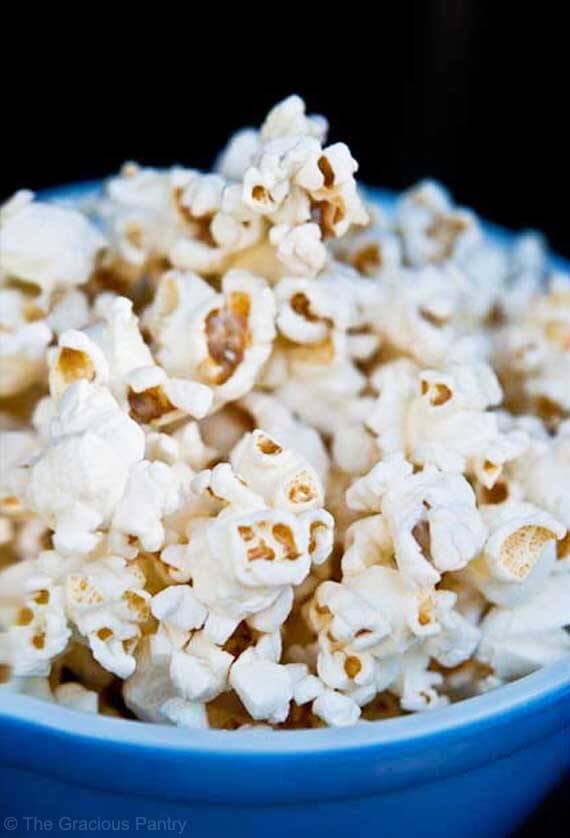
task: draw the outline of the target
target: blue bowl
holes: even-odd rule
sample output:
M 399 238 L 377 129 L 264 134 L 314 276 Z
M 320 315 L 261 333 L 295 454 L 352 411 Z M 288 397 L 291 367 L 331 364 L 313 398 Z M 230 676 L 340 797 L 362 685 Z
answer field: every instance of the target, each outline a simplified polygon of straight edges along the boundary
M 0 834 L 23 835 L 39 831 L 60 834 L 104 833 L 203 836 L 303 836 L 337 838 L 374 832 L 380 836 L 507 835 L 525 819 L 570 767 L 570 659 L 566 659 L 492 692 L 440 710 L 347 728 L 298 731 L 191 731 L 85 714 L 6 691 L 0 695 Z M 98 184 L 86 184 L 53 191 L 48 196 L 73 200 L 91 195 Z M 370 189 L 369 196 L 385 205 L 393 201 L 393 196 Z M 491 236 L 508 243 L 509 234 L 489 226 Z

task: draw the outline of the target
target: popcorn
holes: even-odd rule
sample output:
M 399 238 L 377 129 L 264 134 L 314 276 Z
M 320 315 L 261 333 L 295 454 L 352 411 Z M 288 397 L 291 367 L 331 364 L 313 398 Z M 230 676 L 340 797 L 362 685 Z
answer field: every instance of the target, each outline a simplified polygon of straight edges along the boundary
M 390 463 L 391 468 L 376 471 L 373 484 L 379 507 L 384 515 L 394 543 L 396 561 L 401 571 L 410 582 L 420 586 L 438 583 L 442 572 L 461 569 L 475 556 L 485 540 L 486 529 L 476 507 L 474 494 L 466 480 L 460 474 L 448 474 L 429 466 L 417 474 L 403 473 L 402 461 L 397 459 Z M 394 464 L 403 475 L 392 484 L 386 482 L 394 472 Z M 361 485 L 365 485 L 366 477 L 361 479 Z
M 232 666 L 230 672 L 230 683 L 254 720 L 266 720 L 274 723 L 283 722 L 287 717 L 293 693 L 292 679 L 287 668 L 266 658 L 257 652 L 255 648 L 249 648 L 244 651 Z
M 570 500 L 566 489 L 566 485 L 570 463 L 570 423 L 566 422 L 561 424 L 556 434 L 551 437 L 546 437 L 539 441 L 535 439 L 527 456 L 516 458 L 509 468 L 509 475 L 514 480 L 519 482 L 528 500 L 548 511 L 570 530 Z
M 481 555 L 468 566 L 467 576 L 489 601 L 504 605 L 513 605 L 529 596 L 552 570 L 556 559 L 556 541 L 565 535 L 567 529 L 552 516 L 529 503 L 508 501 L 503 504 L 481 508 L 482 517 L 489 529 L 490 534 L 486 541 Z
M 441 572 L 461 569 L 473 559 L 484 542 L 486 529 L 476 508 L 474 495 L 468 483 L 462 476 L 442 473 L 435 469 L 427 468 L 422 472 L 410 476 L 385 495 L 382 505 L 395 545 L 397 562 L 404 575 L 417 585 L 439 582 Z
M 570 575 L 549 578 L 530 599 L 513 607 L 494 607 L 482 622 L 482 639 L 477 655 L 478 659 L 491 666 L 497 678 L 508 680 L 528 674 L 543 666 L 567 655 L 570 650 L 570 637 L 567 630 L 570 619 Z
M 405 194 L 400 201 L 397 214 L 398 222 L 401 229 L 407 259 L 413 264 L 419 266 L 429 263 L 436 263 L 456 257 L 478 241 L 480 234 L 475 217 L 467 211 L 453 209 L 444 190 L 432 181 L 425 181 Z
M 219 648 L 202 633 L 196 633 L 185 648 L 173 654 L 170 665 L 170 674 L 173 684 L 182 698 L 189 701 L 204 701 L 211 700 L 228 688 L 228 674 L 233 661 L 233 656 Z
M 184 585 L 175 585 L 163 589 L 152 598 L 151 605 L 151 611 L 154 617 L 160 621 L 183 631 L 188 631 L 201 627 L 205 621 L 207 612 L 203 605 L 196 599 L 190 586 Z
M 360 716 L 360 707 L 350 698 L 332 690 L 326 690 L 313 702 L 313 712 L 327 724 L 331 726 L 338 727 L 350 726 L 356 723 Z
M 144 589 L 145 579 L 137 565 L 127 565 L 123 558 L 109 556 L 99 560 L 88 562 L 66 577 L 65 584 L 66 611 L 81 634 L 87 638 L 95 659 L 106 669 L 122 678 L 127 678 L 133 673 L 136 664 L 132 653 L 140 636 L 140 625 L 148 619 L 150 612 L 148 603 L 149 595 Z
M 3 515 L 14 517 L 21 515 L 25 510 L 25 498 L 29 471 L 27 467 L 37 452 L 38 442 L 35 434 L 28 431 L 13 431 L 0 431 L 0 510 Z
M 321 241 L 321 234 L 317 224 L 310 222 L 292 228 L 286 224 L 278 225 L 272 229 L 270 236 L 271 243 L 277 247 L 277 257 L 287 271 L 294 275 L 313 276 L 319 273 L 325 265 L 326 259 L 326 251 Z
M 8 666 L 13 677 L 29 677 L 45 676 L 49 674 L 52 659 L 65 649 L 71 634 L 63 606 L 63 593 L 60 585 L 53 585 L 50 579 L 42 580 L 40 585 L 34 577 L 35 566 L 33 560 L 18 569 L 25 578 L 16 581 L 17 585 L 16 594 L 7 621 L 7 627 L 4 634 L 0 636 L 0 662 Z M 3 584 L 2 599 L 7 599 L 10 595 L 10 567 L 1 574 Z
M 467 439 L 474 451 L 480 451 L 492 442 L 496 434 L 494 418 L 490 413 L 483 412 L 489 407 L 498 404 L 501 398 L 501 390 L 492 370 L 484 364 L 452 367 L 448 374 L 427 370 L 420 373 L 421 396 L 412 403 L 408 417 L 408 438 L 413 460 L 422 464 L 428 462 L 449 470 L 465 471 L 465 460 L 461 457 L 468 458 L 470 453 L 462 451 Z M 457 458 L 456 464 L 450 462 L 454 454 Z
M 274 106 L 259 129 L 248 128 L 233 136 L 211 173 L 177 167 L 161 171 L 128 163 L 89 202 L 45 203 L 22 191 L 0 210 L 0 666 L 8 668 L 7 689 L 79 710 L 124 716 L 118 688 L 130 713 L 145 721 L 194 729 L 344 726 L 437 707 L 498 686 L 568 654 L 570 539 L 569 279 L 551 271 L 544 241 L 527 233 L 507 245 L 493 241 L 471 211 L 457 208 L 442 187 L 426 180 L 404 194 L 393 208 L 365 207 L 355 178 L 359 167 L 345 142 L 328 143 L 326 120 L 307 114 L 303 100 L 293 95 Z
M 165 535 L 162 520 L 182 506 L 185 494 L 189 492 L 189 475 L 185 468 L 172 467 L 160 462 L 151 462 L 142 459 L 130 469 L 128 480 L 121 498 L 116 505 L 111 524 L 111 529 L 129 537 L 138 539 L 143 550 L 154 553 L 163 546 Z
M 196 172 L 176 168 L 165 173 L 149 168 L 140 168 L 137 164 L 127 163 L 123 168 L 120 175 L 107 181 L 104 199 L 98 208 L 108 236 L 120 260 L 138 267 L 143 267 L 152 257 L 165 256 L 179 234 L 184 231 L 189 220 L 185 216 L 181 201 L 184 189 L 196 176 Z
M 167 650 L 153 647 L 153 636 L 143 639 L 136 653 L 137 664 L 135 672 L 124 682 L 123 693 L 126 704 L 138 718 L 147 721 L 193 728 L 208 728 L 208 722 L 205 705 L 197 701 L 188 701 L 177 695 L 170 674 L 170 654 L 173 650 L 169 645 Z
M 257 429 L 251 434 L 244 437 L 232 454 L 231 461 L 235 471 L 243 478 L 251 489 L 262 496 L 268 505 L 288 509 L 298 512 L 315 508 L 323 504 L 323 490 L 317 474 L 306 462 L 289 449 L 285 449 L 274 439 Z
M 45 311 L 37 305 L 31 297 L 14 288 L 0 288 L 0 398 L 7 398 L 25 390 L 40 379 L 45 370 L 45 353 L 52 337 L 52 331 L 45 319 Z
M 429 670 L 429 656 L 420 652 L 412 651 L 405 655 L 402 661 L 400 676 L 394 690 L 400 698 L 401 707 L 407 711 L 416 712 L 445 706 L 448 702 L 447 698 L 439 693 L 435 688 L 443 683 L 443 677 L 440 673 Z
M 205 531 L 206 549 L 192 556 L 190 563 L 194 589 L 198 598 L 213 612 L 220 611 L 230 621 L 224 634 L 229 635 L 241 620 L 273 605 L 284 587 L 301 583 L 308 574 L 310 567 L 307 530 L 297 522 L 293 513 L 283 510 L 263 510 L 246 514 L 219 518 Z
M 49 296 L 55 289 L 82 285 L 87 282 L 94 268 L 97 254 L 106 244 L 105 238 L 87 220 L 78 210 L 35 201 L 31 192 L 20 192 L 1 209 L 0 216 L 0 276 L 17 279 L 39 287 L 42 293 Z
M 156 357 L 169 374 L 181 378 L 189 377 L 212 388 L 217 406 L 244 395 L 252 387 L 261 367 L 269 355 L 274 334 L 274 305 L 271 293 L 262 280 L 244 271 L 235 271 L 227 273 L 222 282 L 222 294 L 217 294 L 197 275 L 170 273 L 165 274 L 159 287 L 155 301 L 147 313 L 146 322 L 156 343 Z
M 89 552 L 97 543 L 96 530 L 109 521 L 126 487 L 130 467 L 143 458 L 145 437 L 138 426 L 123 412 L 107 390 L 81 379 L 68 387 L 58 404 L 57 413 L 51 423 L 49 443 L 31 467 L 27 492 L 27 505 L 54 530 L 54 545 L 64 552 Z
M 54 697 L 57 703 L 74 710 L 91 713 L 98 713 L 99 697 L 97 693 L 91 690 L 85 689 L 80 683 L 69 682 L 59 685 L 54 691 Z
M 297 453 L 314 468 L 322 482 L 326 483 L 329 466 L 329 457 L 320 435 L 312 427 L 297 420 L 294 416 L 278 399 L 259 391 L 252 391 L 239 402 L 253 416 L 257 428 L 264 431 L 270 436 L 276 435 L 282 442 L 284 446 L 290 448 Z
M 509 389 L 513 398 L 522 397 L 531 406 L 536 405 L 538 409 L 564 416 L 570 411 L 570 395 L 567 381 L 570 369 L 570 353 L 568 340 L 570 325 L 570 277 L 563 275 L 551 277 L 549 294 L 536 293 L 530 298 L 519 323 L 515 319 L 500 332 L 495 353 L 497 367 L 509 383 Z

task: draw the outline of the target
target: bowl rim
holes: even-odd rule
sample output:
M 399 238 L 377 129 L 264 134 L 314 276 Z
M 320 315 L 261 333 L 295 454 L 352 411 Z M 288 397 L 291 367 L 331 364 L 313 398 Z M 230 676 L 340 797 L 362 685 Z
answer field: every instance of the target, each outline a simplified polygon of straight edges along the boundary
M 518 680 L 481 695 L 462 700 L 447 707 L 374 722 L 361 721 L 352 727 L 277 731 L 261 728 L 233 731 L 187 729 L 85 713 L 12 691 L 8 688 L 0 688 L 0 724 L 18 722 L 31 729 L 57 732 L 85 740 L 108 741 L 128 747 L 147 747 L 163 749 L 173 752 L 262 755 L 307 754 L 359 750 L 370 747 L 402 745 L 448 733 L 471 730 L 485 721 L 496 721 L 543 710 L 570 696 L 570 654 L 564 658 Z M 91 180 L 61 185 L 38 192 L 39 197 L 65 203 L 88 201 L 100 192 L 104 180 Z M 397 199 L 399 193 L 368 185 L 361 185 L 366 198 L 381 208 L 390 209 Z M 488 236 L 503 248 L 512 242 L 516 233 L 485 221 L 483 226 Z M 554 269 L 569 271 L 570 263 L 554 254 L 550 259 Z
M 502 722 L 508 717 L 510 725 L 517 718 L 544 711 L 570 698 L 570 655 L 564 659 L 489 692 L 437 709 L 374 722 L 361 721 L 351 727 L 292 730 L 275 730 L 260 728 L 234 731 L 190 729 L 84 713 L 6 689 L 0 691 L 0 724 L 18 722 L 31 729 L 49 731 L 87 741 L 112 741 L 114 745 L 149 748 L 188 753 L 267 754 L 316 754 L 325 751 L 343 752 L 381 746 L 406 745 L 448 734 L 467 733 L 487 722 Z

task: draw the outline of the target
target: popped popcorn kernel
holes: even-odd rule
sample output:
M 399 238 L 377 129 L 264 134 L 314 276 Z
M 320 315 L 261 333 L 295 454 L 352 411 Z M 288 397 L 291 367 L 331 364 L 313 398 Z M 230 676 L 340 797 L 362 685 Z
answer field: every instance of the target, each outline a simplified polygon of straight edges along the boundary
M 345 141 L 327 141 L 328 124 L 294 94 L 275 105 L 258 128 L 244 128 L 230 139 L 211 173 L 178 166 L 162 170 L 127 163 L 86 201 L 52 202 L 21 191 L 0 208 L 0 671 L 4 688 L 85 712 L 193 729 L 292 729 L 351 725 L 439 707 L 493 689 L 570 653 L 570 279 L 552 268 L 544 239 L 530 232 L 504 243 L 433 180 L 421 182 L 382 209 L 358 188 L 358 164 Z

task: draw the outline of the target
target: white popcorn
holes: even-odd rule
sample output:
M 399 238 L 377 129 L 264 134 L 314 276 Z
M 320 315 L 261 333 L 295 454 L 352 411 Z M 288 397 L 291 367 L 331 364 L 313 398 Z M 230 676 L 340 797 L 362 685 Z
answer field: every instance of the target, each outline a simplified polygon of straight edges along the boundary
M 413 473 L 413 466 L 399 453 L 393 453 L 381 460 L 365 475 L 351 485 L 346 494 L 346 501 L 349 508 L 362 512 L 379 512 L 382 508 L 382 500 L 391 486 L 404 480 Z
M 16 517 L 25 510 L 25 497 L 29 474 L 29 465 L 37 452 L 39 442 L 35 434 L 28 431 L 0 431 L 0 510 L 4 516 Z
M 295 419 L 294 415 L 277 399 L 262 392 L 252 391 L 239 402 L 254 418 L 256 427 L 264 431 L 270 436 L 276 436 L 286 448 L 290 448 L 297 453 L 314 468 L 322 482 L 326 484 L 329 466 L 329 457 L 322 439 L 315 429 Z
M 374 306 L 372 320 L 375 329 L 383 339 L 402 352 L 410 355 L 420 364 L 438 364 L 451 355 L 454 344 L 458 341 L 463 310 L 462 301 L 467 292 L 468 282 L 466 275 L 453 264 L 446 264 L 439 268 L 429 266 L 416 270 L 406 269 L 399 272 L 395 277 L 387 278 L 378 289 Z
M 16 278 L 37 286 L 47 295 L 57 288 L 81 285 L 87 282 L 94 268 L 97 254 L 106 244 L 104 237 L 91 225 L 81 213 L 73 209 L 34 201 L 32 193 L 19 193 L 9 205 L 5 205 L 0 216 L 0 276 Z
M 62 296 L 56 295 L 51 308 L 46 319 L 49 326 L 55 334 L 60 335 L 69 330 L 78 330 L 82 329 L 88 325 L 90 320 L 91 314 L 89 307 L 89 302 L 84 292 L 78 289 L 74 289 L 64 293 Z
M 323 683 L 318 677 L 307 673 L 307 666 L 304 664 L 288 664 L 287 668 L 293 680 L 293 699 L 295 703 L 300 706 L 312 702 L 320 696 L 325 690 Z
M 322 141 L 326 134 L 328 127 L 326 119 L 321 116 L 306 116 L 304 102 L 299 96 L 293 95 L 283 100 L 271 109 L 264 122 L 260 131 L 262 140 L 267 141 L 283 137 L 303 135 L 304 134 Z
M 342 571 L 345 578 L 359 573 L 374 564 L 391 565 L 394 551 L 393 541 L 385 518 L 381 515 L 373 515 L 354 521 L 346 530 L 344 540 L 345 549 L 342 559 Z
M 545 437 L 542 441 L 534 443 L 528 454 L 515 460 L 508 470 L 514 480 L 519 481 L 528 500 L 548 511 L 570 530 L 570 500 L 567 489 L 568 472 L 570 468 L 570 422 L 562 423 L 554 437 Z
M 469 211 L 453 209 L 445 192 L 433 181 L 425 181 L 405 194 L 399 204 L 397 216 L 404 242 L 406 257 L 414 265 L 439 262 L 456 257 L 478 241 L 480 234 L 475 217 Z
M 284 587 L 300 584 L 307 577 L 310 567 L 308 534 L 292 513 L 282 510 L 262 510 L 246 514 L 218 518 L 205 532 L 205 546 L 196 547 L 189 558 L 194 590 L 198 598 L 213 612 L 219 612 L 231 620 L 228 637 L 240 620 L 272 606 Z
M 122 496 L 116 505 L 111 524 L 113 530 L 129 536 L 138 538 L 143 549 L 149 552 L 157 551 L 163 546 L 165 534 L 162 522 L 163 518 L 179 509 L 190 490 L 189 483 L 190 473 L 183 467 L 172 467 L 160 462 L 152 462 L 141 460 L 132 467 Z
M 82 380 L 69 386 L 58 404 L 57 412 L 51 423 L 50 440 L 31 468 L 27 493 L 27 503 L 54 531 L 54 544 L 64 552 L 89 552 L 97 542 L 96 530 L 109 521 L 126 487 L 130 467 L 142 458 L 144 451 L 144 435 L 138 426 L 122 412 L 108 391 Z
M 495 607 L 484 619 L 482 625 L 482 639 L 477 655 L 480 660 L 492 667 L 494 672 L 499 678 L 510 679 L 528 674 L 545 665 L 561 658 L 570 652 L 570 636 L 566 628 L 570 622 L 570 576 L 566 574 L 549 578 L 533 597 L 511 608 Z
M 251 388 L 262 365 L 268 358 L 274 336 L 274 307 L 273 296 L 262 280 L 243 270 L 226 273 L 222 283 L 222 294 L 217 294 L 202 280 L 191 274 L 166 273 L 163 277 L 153 305 L 147 313 L 146 321 L 157 344 L 157 358 L 171 376 L 182 378 L 190 378 L 212 388 L 217 406 L 244 395 Z
M 378 499 L 377 506 L 382 511 L 394 542 L 396 560 L 399 568 L 409 581 L 421 587 L 438 583 L 442 572 L 461 569 L 476 555 L 485 540 L 486 529 L 476 508 L 474 493 L 465 478 L 458 474 L 448 474 L 428 466 L 421 472 L 400 476 L 388 488 L 383 481 L 396 473 L 391 469 L 381 471 L 377 466 L 378 471 L 368 490 L 376 491 Z M 359 504 L 363 502 L 351 495 L 350 502 Z M 364 494 L 364 502 L 371 503 L 371 499 Z M 365 487 L 367 477 L 358 482 Z M 401 461 L 396 460 L 395 465 L 399 471 Z
M 273 228 L 270 235 L 271 243 L 277 247 L 277 257 L 287 272 L 294 275 L 307 276 L 314 276 L 322 270 L 326 262 L 326 251 L 321 239 L 321 235 L 318 225 L 313 222 L 309 222 L 292 228 L 284 224 Z
M 78 710 L 83 712 L 98 713 L 99 697 L 97 693 L 84 687 L 78 683 L 69 682 L 62 684 L 55 688 L 54 693 L 55 700 L 59 704 L 74 710 Z
M 397 563 L 404 574 L 418 585 L 434 583 L 438 581 L 442 572 L 462 569 L 477 553 L 485 539 L 486 529 L 476 508 L 474 495 L 467 481 L 460 475 L 445 474 L 430 468 L 411 476 L 385 496 L 382 507 L 395 543 Z
M 201 627 L 205 621 L 207 612 L 203 605 L 197 600 L 189 585 L 175 585 L 166 588 L 155 595 L 151 601 L 151 611 L 154 617 L 160 621 L 183 631 L 187 631 Z
M 172 723 L 178 726 L 194 729 L 204 729 L 209 727 L 207 713 L 204 704 L 200 702 L 189 702 L 177 697 L 168 700 L 161 706 L 161 711 L 166 718 Z
M 243 652 L 232 666 L 230 672 L 230 683 L 254 720 L 265 720 L 275 723 L 282 722 L 286 719 L 289 712 L 290 703 L 293 697 L 293 685 L 291 676 L 287 667 L 261 656 L 254 648 L 249 648 Z
M 345 239 L 341 239 L 337 246 L 337 250 L 341 259 L 348 262 L 362 274 L 368 277 L 393 277 L 400 270 L 402 263 L 402 248 L 400 240 L 394 233 L 380 227 L 377 229 L 372 226 Z
M 364 205 L 355 178 L 358 166 L 345 142 L 326 143 L 327 121 L 307 114 L 303 100 L 293 95 L 271 109 L 260 129 L 246 129 L 233 136 L 212 173 L 176 167 L 161 171 L 129 164 L 86 199 L 47 204 L 22 191 L 0 209 L 0 665 L 10 669 L 6 689 L 84 711 L 123 715 L 113 693 L 121 680 L 125 706 L 141 720 L 193 729 L 346 725 L 439 706 L 495 687 L 568 654 L 570 611 L 570 279 L 552 270 L 543 240 L 532 232 L 504 245 L 435 183 L 422 182 L 382 210 Z
M 45 371 L 45 354 L 52 337 L 52 331 L 45 319 L 45 312 L 34 300 L 15 288 L 0 288 L 0 398 L 10 397 L 25 390 L 39 379 Z
M 350 726 L 354 724 L 358 721 L 361 712 L 358 704 L 349 697 L 329 689 L 326 689 L 321 695 L 317 697 L 312 706 L 313 712 L 327 724 L 334 727 Z
M 232 137 L 216 163 L 216 167 L 222 176 L 229 180 L 240 180 L 252 162 L 259 149 L 259 139 L 258 132 L 252 128 L 248 128 L 237 132 Z
M 419 393 L 418 367 L 408 359 L 404 358 L 379 366 L 372 377 L 372 385 L 378 394 L 378 398 L 366 419 L 366 425 L 377 437 L 378 445 L 385 455 L 398 451 L 405 452 L 407 445 L 407 415 L 411 399 Z
M 152 641 L 156 636 L 144 639 L 137 650 L 137 663 L 135 672 L 123 683 L 123 694 L 127 705 L 141 720 L 165 724 L 175 724 L 183 727 L 198 728 L 208 727 L 205 705 L 200 702 L 187 701 L 176 694 L 170 675 L 170 664 L 172 647 L 168 641 L 165 649 L 159 649 Z
M 234 659 L 231 654 L 222 650 L 202 633 L 194 635 L 184 650 L 174 652 L 170 665 L 170 676 L 178 694 L 187 701 L 204 701 L 212 699 L 228 688 L 228 674 Z
M 401 673 L 397 683 L 391 688 L 400 698 L 400 702 L 403 709 L 414 712 L 438 708 L 448 703 L 448 699 L 444 696 L 440 695 L 435 688 L 443 683 L 443 677 L 440 673 L 429 670 L 429 656 L 421 651 L 409 651 L 403 658 L 401 662 Z
M 64 332 L 60 337 L 57 349 L 51 351 L 49 381 L 51 394 L 54 399 L 59 400 L 68 386 L 78 380 L 83 380 L 105 385 L 109 380 L 109 366 L 104 354 L 96 343 L 89 338 L 85 333 L 73 330 Z
M 467 459 L 484 453 L 492 444 L 498 435 L 495 417 L 485 409 L 500 403 L 501 389 L 491 368 L 483 364 L 465 366 L 451 366 L 448 371 L 425 370 L 420 373 L 421 394 L 410 404 L 407 416 L 407 442 L 411 459 L 418 464 L 430 463 L 445 470 L 464 471 Z
M 556 541 L 565 535 L 567 529 L 549 514 L 528 503 L 508 501 L 502 504 L 481 508 L 482 517 L 490 532 L 479 557 L 468 566 L 467 576 L 489 601 L 503 605 L 513 605 L 529 597 L 552 570 L 556 560 Z
M 136 565 L 129 565 L 121 558 L 111 556 L 98 560 L 87 562 L 67 576 L 65 582 L 66 611 L 80 633 L 87 638 L 95 659 L 106 669 L 122 678 L 127 678 L 133 673 L 136 664 L 133 652 L 140 635 L 140 624 L 145 623 L 150 614 L 148 602 L 150 596 L 143 588 L 145 581 L 144 576 Z
M 541 401 L 563 414 L 567 414 L 570 409 L 570 394 L 568 386 L 568 379 L 570 372 L 570 353 L 568 347 L 568 339 L 570 327 L 570 278 L 566 276 L 556 276 L 552 279 L 548 294 L 534 294 L 529 300 L 519 320 L 515 319 L 499 334 L 495 354 L 495 362 L 513 389 L 517 386 L 531 405 L 538 403 L 539 410 Z
M 263 497 L 268 505 L 292 510 L 298 512 L 322 506 L 323 500 L 323 489 L 317 474 L 312 467 L 290 449 L 286 449 L 278 441 L 259 430 L 257 430 L 243 438 L 237 448 L 233 451 L 231 459 L 233 467 L 237 474 L 245 480 L 249 487 Z
M 36 570 L 35 561 L 29 561 L 15 566 L 18 570 L 20 578 L 16 580 L 16 591 L 11 591 L 10 568 L 2 572 L 2 599 L 8 599 L 12 593 L 15 608 L 9 609 L 13 612 L 7 619 L 5 632 L 0 635 L 0 662 L 9 666 L 13 678 L 45 676 L 49 674 L 52 659 L 65 649 L 71 633 L 64 610 L 62 589 L 48 578 L 39 579 L 35 577 Z
M 131 163 L 124 166 L 119 176 L 109 180 L 106 185 L 105 196 L 98 209 L 109 237 L 120 259 L 131 265 L 142 267 L 152 257 L 165 256 L 178 236 L 190 230 L 196 231 L 201 225 L 195 223 L 180 201 L 185 189 L 198 174 L 194 171 L 175 168 L 165 173 L 151 168 L 141 168 Z

